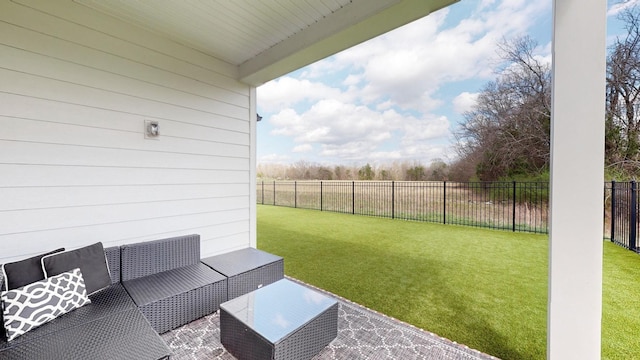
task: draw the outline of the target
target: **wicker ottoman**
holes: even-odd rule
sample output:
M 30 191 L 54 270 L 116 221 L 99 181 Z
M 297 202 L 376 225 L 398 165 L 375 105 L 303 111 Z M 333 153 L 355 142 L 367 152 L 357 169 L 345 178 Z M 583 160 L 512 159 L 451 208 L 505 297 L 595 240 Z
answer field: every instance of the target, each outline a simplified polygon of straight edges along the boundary
M 284 263 L 283 258 L 254 248 L 246 248 L 244 249 L 203 259 L 200 261 L 217 272 L 227 277 L 227 299 L 232 299 L 284 278 Z
M 291 360 L 311 359 L 337 337 L 338 315 L 338 304 L 336 300 L 287 279 L 283 279 L 254 291 L 224 303 L 220 307 L 220 334 L 221 342 L 228 351 L 239 360 L 258 360 L 262 359 Z

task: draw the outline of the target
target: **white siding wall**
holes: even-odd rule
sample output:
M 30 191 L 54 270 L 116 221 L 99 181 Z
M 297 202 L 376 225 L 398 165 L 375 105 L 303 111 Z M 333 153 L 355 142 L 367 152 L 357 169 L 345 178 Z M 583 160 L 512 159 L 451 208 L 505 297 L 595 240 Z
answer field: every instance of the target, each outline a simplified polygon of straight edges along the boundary
M 62 246 L 73 248 L 99 241 L 108 246 L 192 233 L 201 234 L 203 256 L 256 244 L 250 214 L 256 209 L 251 200 L 253 150 L 250 119 L 255 116 L 254 89 L 237 81 L 235 67 L 73 2 L 17 0 L 0 2 L 0 263 Z M 160 121 L 160 140 L 144 139 L 144 119 Z

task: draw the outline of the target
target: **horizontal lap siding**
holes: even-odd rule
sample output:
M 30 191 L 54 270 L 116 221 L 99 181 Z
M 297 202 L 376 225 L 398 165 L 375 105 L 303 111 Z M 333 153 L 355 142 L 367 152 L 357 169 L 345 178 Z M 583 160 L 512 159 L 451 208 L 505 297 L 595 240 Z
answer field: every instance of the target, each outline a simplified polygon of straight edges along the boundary
M 17 259 L 62 246 L 73 248 L 100 241 L 109 246 L 191 233 L 201 233 L 203 256 L 250 245 L 250 166 L 251 162 L 250 111 L 250 87 L 235 81 L 235 67 L 91 9 L 71 2 L 18 1 L 0 3 L 0 158 L 0 263 Z M 144 120 L 160 121 L 160 140 L 144 139 Z

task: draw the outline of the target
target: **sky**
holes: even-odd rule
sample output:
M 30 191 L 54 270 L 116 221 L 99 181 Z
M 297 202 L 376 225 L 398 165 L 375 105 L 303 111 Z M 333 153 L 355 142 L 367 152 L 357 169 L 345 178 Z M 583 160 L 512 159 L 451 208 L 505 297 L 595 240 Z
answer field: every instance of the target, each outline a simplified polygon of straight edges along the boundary
M 499 61 L 496 45 L 505 39 L 528 35 L 539 43 L 534 55 L 544 61 L 551 62 L 552 0 L 463 0 L 421 19 L 260 86 L 257 90 L 257 109 L 262 121 L 257 124 L 257 164 L 291 164 L 301 161 L 326 165 L 342 165 L 383 164 L 398 161 L 420 162 L 427 165 L 435 160 L 452 161 L 456 159 L 454 133 L 464 119 L 463 113 L 471 109 L 484 85 L 495 79 Z M 615 18 L 619 11 L 640 1 L 608 0 L 608 44 L 624 33 L 623 25 Z

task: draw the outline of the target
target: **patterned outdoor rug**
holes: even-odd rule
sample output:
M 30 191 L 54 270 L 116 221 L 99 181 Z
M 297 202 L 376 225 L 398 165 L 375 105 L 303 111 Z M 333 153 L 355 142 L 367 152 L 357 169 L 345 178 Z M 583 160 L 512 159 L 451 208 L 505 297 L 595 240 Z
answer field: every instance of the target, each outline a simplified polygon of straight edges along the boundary
M 301 283 L 336 298 L 339 302 L 338 335 L 336 339 L 313 359 L 347 359 L 351 360 L 366 359 L 497 359 L 490 356 L 440 337 L 366 308 L 320 289 Z M 173 352 L 172 359 L 210 359 L 231 360 L 235 358 L 226 351 L 220 342 L 219 313 L 215 313 L 161 335 Z

